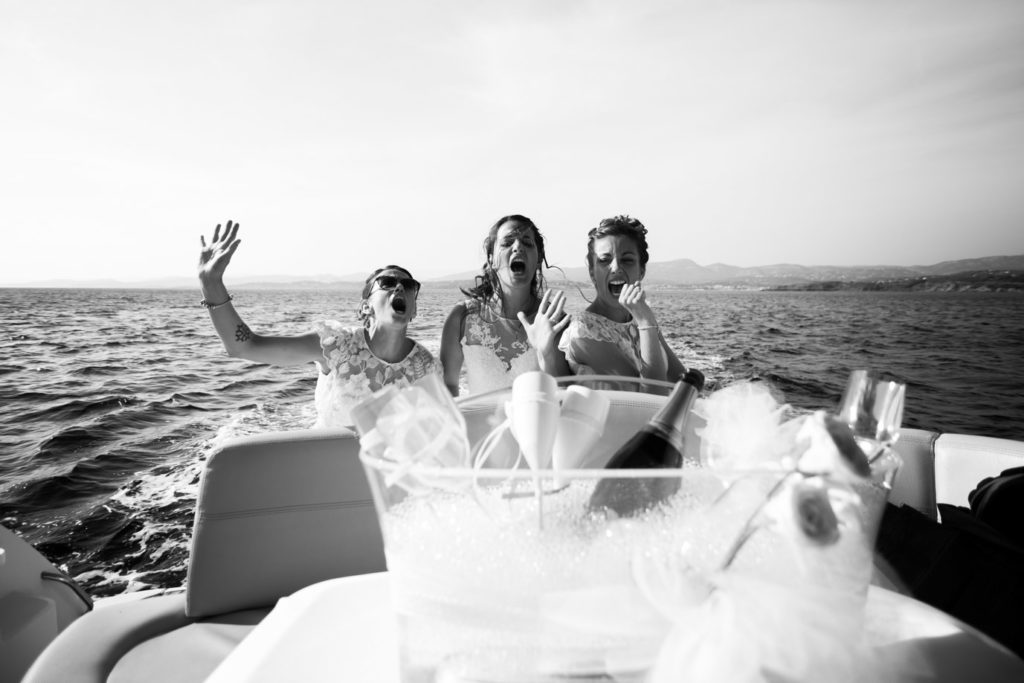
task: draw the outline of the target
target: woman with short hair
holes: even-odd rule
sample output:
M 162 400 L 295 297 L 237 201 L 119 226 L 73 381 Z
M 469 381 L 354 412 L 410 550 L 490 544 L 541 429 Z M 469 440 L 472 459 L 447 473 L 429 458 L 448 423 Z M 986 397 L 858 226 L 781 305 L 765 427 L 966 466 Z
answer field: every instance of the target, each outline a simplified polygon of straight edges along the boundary
M 595 291 L 595 299 L 583 312 L 575 314 L 559 344 L 574 374 L 627 376 L 674 382 L 686 374 L 686 368 L 670 348 L 660 331 L 656 317 L 648 303 L 642 283 L 649 257 L 645 226 L 638 220 L 625 214 L 603 220 L 588 233 L 587 266 Z

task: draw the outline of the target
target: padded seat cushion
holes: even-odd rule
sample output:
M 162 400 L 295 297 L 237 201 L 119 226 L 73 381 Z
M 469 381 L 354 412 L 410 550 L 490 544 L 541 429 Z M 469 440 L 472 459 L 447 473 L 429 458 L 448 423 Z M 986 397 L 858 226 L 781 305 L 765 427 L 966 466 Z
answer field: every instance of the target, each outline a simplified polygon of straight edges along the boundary
M 896 506 L 907 505 L 926 515 L 933 520 L 937 520 L 934 474 L 934 445 L 939 437 L 937 432 L 911 428 L 905 428 L 900 430 L 900 436 L 895 445 L 895 451 L 903 461 L 897 473 L 888 502 Z
M 200 617 L 259 607 L 270 607 L 281 597 L 310 584 L 331 578 L 385 570 L 386 566 L 381 535 L 365 472 L 359 458 L 359 441 L 347 428 L 270 433 L 231 440 L 210 456 L 203 473 L 196 512 L 187 586 L 186 615 Z
M 95 609 L 73 622 L 47 648 L 34 663 L 24 678 L 22 683 L 92 683 L 105 680 L 120 658 L 138 644 L 150 638 L 188 625 L 191 621 L 184 615 L 184 594 L 180 591 L 144 598 Z
M 107 683 L 192 683 L 205 680 L 228 655 L 271 610 L 265 609 L 246 610 L 197 621 L 144 641 L 129 651 L 119 660 L 107 679 Z
M 969 507 L 969 495 L 983 479 L 994 476 L 1007 469 L 1024 465 L 1024 442 L 998 438 L 955 434 L 943 434 L 935 443 L 935 464 L 934 477 L 937 502 L 962 507 Z

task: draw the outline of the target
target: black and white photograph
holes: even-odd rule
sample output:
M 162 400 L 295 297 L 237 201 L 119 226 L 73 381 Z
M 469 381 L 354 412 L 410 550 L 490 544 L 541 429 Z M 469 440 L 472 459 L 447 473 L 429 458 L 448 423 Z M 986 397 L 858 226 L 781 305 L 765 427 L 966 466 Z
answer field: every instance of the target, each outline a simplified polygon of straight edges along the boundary
M 1014 0 L 379 0 L 0 1 L 0 683 L 341 681 L 395 683 L 906 681 L 1024 681 L 1024 203 L 1024 3 Z

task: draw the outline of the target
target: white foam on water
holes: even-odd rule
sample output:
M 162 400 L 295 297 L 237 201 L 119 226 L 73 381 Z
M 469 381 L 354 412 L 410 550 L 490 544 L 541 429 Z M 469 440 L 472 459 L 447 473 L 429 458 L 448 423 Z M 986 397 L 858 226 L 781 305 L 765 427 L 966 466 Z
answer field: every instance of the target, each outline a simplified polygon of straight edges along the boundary
M 116 568 L 86 572 L 76 575 L 76 579 L 90 584 L 90 590 L 103 593 L 107 588 L 124 586 L 125 593 L 164 585 L 167 572 L 184 572 L 187 566 L 194 512 L 202 470 L 208 457 L 230 439 L 270 431 L 296 429 L 309 426 L 315 421 L 316 409 L 311 402 L 281 405 L 258 404 L 252 409 L 236 413 L 208 439 L 183 450 L 188 456 L 175 462 L 167 462 L 150 471 L 140 472 L 111 496 L 110 503 L 124 508 L 133 518 L 142 520 L 143 527 L 130 537 L 124 559 Z M 146 569 L 128 570 L 123 565 L 139 558 Z

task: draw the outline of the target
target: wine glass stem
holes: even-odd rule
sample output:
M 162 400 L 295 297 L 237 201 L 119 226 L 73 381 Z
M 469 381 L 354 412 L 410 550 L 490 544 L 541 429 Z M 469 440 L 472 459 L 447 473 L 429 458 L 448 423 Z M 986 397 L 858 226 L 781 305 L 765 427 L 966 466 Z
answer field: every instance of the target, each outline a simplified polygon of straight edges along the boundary
M 875 448 L 871 454 L 867 459 L 869 465 L 873 464 L 886 453 L 887 453 L 890 448 L 890 442 L 883 442 L 876 445 Z

